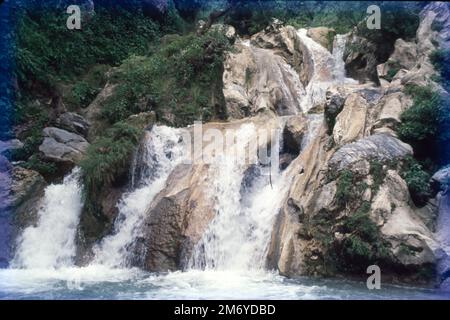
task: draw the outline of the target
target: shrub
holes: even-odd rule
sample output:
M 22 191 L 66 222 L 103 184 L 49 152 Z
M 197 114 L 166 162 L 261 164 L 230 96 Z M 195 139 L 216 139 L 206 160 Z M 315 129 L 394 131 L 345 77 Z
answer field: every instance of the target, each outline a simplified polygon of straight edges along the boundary
M 343 225 L 344 232 L 349 233 L 356 235 L 362 239 L 369 242 L 374 242 L 377 238 L 378 233 L 378 229 L 375 223 L 371 220 L 369 216 L 370 206 L 369 202 L 365 201 L 361 206 L 354 214 L 347 218 Z
M 119 122 L 106 131 L 105 135 L 100 138 L 89 146 L 85 157 L 80 164 L 82 175 L 84 190 L 85 209 L 89 212 L 97 216 L 100 214 L 101 210 L 97 201 L 105 187 L 112 185 L 115 181 L 127 173 L 128 167 L 132 154 L 138 143 L 142 132 L 138 129 L 124 122 Z
M 415 159 L 411 157 L 405 159 L 401 172 L 401 175 L 407 184 L 412 198 L 415 204 L 419 206 L 423 206 L 432 194 L 431 190 L 430 179 L 431 177 Z
M 202 36 L 192 35 L 165 37 L 160 46 L 149 56 L 133 56 L 126 60 L 112 77 L 112 81 L 118 84 L 116 91 L 104 104 L 102 108 L 102 116 L 111 123 L 123 120 L 132 114 L 151 110 L 155 111 L 159 120 L 178 126 L 184 126 L 190 124 L 195 120 L 209 120 L 213 117 L 218 115 L 217 109 L 224 110 L 224 102 L 222 90 L 222 80 L 224 52 L 230 48 L 230 43 L 224 35 L 216 32 L 209 32 Z M 171 114 L 175 119 L 168 119 L 167 114 Z
M 412 95 L 414 101 L 412 106 L 401 114 L 401 122 L 398 129 L 399 137 L 404 141 L 412 145 L 415 150 L 418 157 L 433 156 L 433 147 L 435 147 L 442 119 L 446 117 L 441 111 L 442 100 L 438 93 L 434 92 L 428 87 L 408 86 L 405 93 Z
M 82 77 L 82 79 L 77 81 L 71 86 L 69 94 L 64 98 L 67 104 L 71 107 L 76 109 L 79 108 L 87 108 L 104 86 L 106 82 L 106 77 L 105 75 L 109 68 L 108 66 L 104 65 L 96 65 L 88 71 L 86 75 Z
M 370 164 L 370 175 L 372 176 L 373 182 L 372 186 L 371 186 L 373 194 L 374 195 L 378 192 L 380 187 L 383 183 L 386 175 L 386 173 L 383 168 L 383 164 L 381 162 L 377 161 L 372 161 Z
M 17 72 L 19 83 L 28 90 L 36 86 L 36 81 L 48 87 L 54 86 L 62 80 L 67 80 L 83 73 L 93 65 L 98 64 L 116 65 L 131 54 L 145 54 L 148 49 L 148 43 L 159 36 L 159 26 L 140 12 L 135 12 L 124 10 L 117 10 L 113 12 L 100 8 L 96 8 L 96 13 L 89 22 L 84 25 L 81 31 L 74 32 L 66 28 L 66 16 L 57 11 L 50 9 L 41 11 L 29 12 L 25 11 L 18 19 L 17 46 Z
M 23 166 L 21 167 L 39 172 L 42 176 L 47 177 L 54 175 L 57 171 L 57 168 L 55 164 L 50 162 L 47 162 L 41 159 L 38 155 L 34 154 L 24 163 L 20 165 Z
M 379 229 L 375 223 L 371 220 L 369 215 L 370 207 L 370 202 L 363 202 L 359 209 L 352 215 L 345 220 L 342 226 L 342 232 L 346 233 L 347 235 L 339 247 L 337 256 L 338 260 L 338 267 L 346 271 L 363 271 L 367 265 L 381 262 L 389 258 L 389 244 L 380 237 Z
M 100 137 L 99 139 L 89 146 L 85 159 L 80 164 L 83 174 L 83 178 L 86 196 L 95 196 L 96 192 L 105 186 L 113 183 L 115 178 L 119 177 L 127 168 L 128 163 L 134 149 L 138 143 L 141 133 L 138 129 L 123 122 L 119 122 L 107 131 L 104 136 Z
M 354 194 L 353 192 L 354 184 L 354 173 L 349 170 L 345 170 L 341 172 L 339 177 L 337 181 L 337 185 L 336 200 L 338 205 L 341 206 L 345 206 L 352 198 Z
M 388 62 L 389 69 L 385 78 L 387 81 L 391 82 L 400 69 L 400 65 L 396 62 L 390 62 L 392 61 Z
M 430 54 L 430 60 L 433 65 L 435 70 L 439 73 L 439 77 L 438 81 L 442 84 L 444 88 L 448 90 L 450 86 L 450 50 L 443 49 L 439 49 L 434 51 Z

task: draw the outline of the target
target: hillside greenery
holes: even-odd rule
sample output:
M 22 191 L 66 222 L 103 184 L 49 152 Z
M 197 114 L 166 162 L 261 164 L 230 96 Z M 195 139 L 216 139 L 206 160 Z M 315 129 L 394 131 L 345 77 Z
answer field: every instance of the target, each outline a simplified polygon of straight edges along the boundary
M 158 120 L 162 122 L 177 126 L 185 126 L 191 124 L 196 120 L 208 121 L 214 118 L 223 118 L 225 114 L 224 100 L 222 90 L 222 81 L 224 53 L 231 48 L 229 40 L 221 33 L 212 31 L 202 35 L 188 34 L 183 36 L 175 35 L 166 36 L 161 40 L 160 45 L 155 47 L 152 53 L 146 56 L 131 56 L 115 71 L 111 78 L 111 82 L 118 85 L 113 95 L 104 104 L 102 108 L 102 117 L 112 123 L 122 120 L 135 113 L 146 111 L 155 111 Z

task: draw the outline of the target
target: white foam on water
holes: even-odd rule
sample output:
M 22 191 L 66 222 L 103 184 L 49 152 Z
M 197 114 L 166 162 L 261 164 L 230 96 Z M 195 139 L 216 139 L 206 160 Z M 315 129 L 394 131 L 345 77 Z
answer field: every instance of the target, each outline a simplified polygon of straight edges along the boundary
M 133 242 L 141 233 L 141 226 L 145 217 L 148 208 L 157 194 L 164 188 L 167 179 L 172 171 L 178 164 L 182 162 L 186 154 L 186 144 L 182 137 L 182 129 L 177 129 L 164 126 L 154 126 L 151 132 L 147 132 L 143 142 L 143 147 L 140 154 L 136 155 L 139 159 L 134 161 L 132 171 L 133 176 L 132 180 L 136 188 L 130 192 L 126 193 L 118 204 L 119 214 L 115 224 L 113 234 L 104 238 L 100 244 L 94 248 L 95 257 L 92 264 L 104 265 L 114 268 L 122 268 L 128 266 L 128 260 L 130 253 L 128 249 Z
M 12 268 L 33 269 L 46 269 L 51 270 L 72 265 L 76 250 L 75 237 L 81 211 L 82 207 L 82 203 L 81 199 L 82 195 L 81 188 L 78 181 L 79 169 L 75 169 L 70 175 L 65 178 L 63 183 L 51 185 L 46 188 L 44 197 L 42 201 L 41 207 L 38 212 L 38 221 L 36 226 L 31 226 L 25 229 L 19 239 L 17 249 L 11 265 Z

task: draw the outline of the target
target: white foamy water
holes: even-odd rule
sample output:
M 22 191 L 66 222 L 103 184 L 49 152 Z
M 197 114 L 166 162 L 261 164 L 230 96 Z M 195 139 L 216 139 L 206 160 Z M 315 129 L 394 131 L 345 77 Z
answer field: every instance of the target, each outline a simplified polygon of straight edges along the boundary
M 19 239 L 16 254 L 11 264 L 13 268 L 36 269 L 47 269 L 51 270 L 72 265 L 72 260 L 76 253 L 75 236 L 79 221 L 79 217 L 82 208 L 81 193 L 81 188 L 78 181 L 79 169 L 75 169 L 72 174 L 66 177 L 63 183 L 48 186 L 45 191 L 45 195 L 38 213 L 38 221 L 37 226 L 31 226 L 25 229 Z
M 297 35 L 301 41 L 302 45 L 305 46 L 305 53 L 307 53 L 304 58 L 311 69 L 310 81 L 306 87 L 306 93 L 302 100 L 302 110 L 306 111 L 325 102 L 325 97 L 327 89 L 333 85 L 348 84 L 358 84 L 356 80 L 346 77 L 345 68 L 345 63 L 343 59 L 344 52 L 347 39 L 347 35 L 337 35 L 333 44 L 332 54 L 325 48 L 307 36 L 307 29 L 299 29 Z
M 450 272 L 450 209 L 450 196 L 447 190 L 446 192 L 442 192 L 438 195 L 439 203 L 439 213 L 437 223 L 436 237 L 442 250 L 441 254 L 441 258 L 438 264 L 438 275 L 444 275 L 444 274 L 448 277 Z M 441 285 L 444 288 L 450 290 L 450 278 L 447 278 Z
M 272 146 L 271 155 L 272 162 L 269 168 L 260 166 L 254 167 L 255 172 L 250 177 L 252 186 L 246 192 L 242 192 L 242 186 L 247 167 L 238 166 L 232 159 L 223 159 L 210 168 L 216 172 L 212 192 L 216 200 L 216 216 L 211 223 L 202 238 L 196 246 L 190 261 L 190 268 L 196 270 L 236 271 L 240 273 L 248 271 L 264 270 L 268 247 L 275 218 L 282 203 L 286 196 L 292 177 L 286 172 L 280 172 L 278 158 L 281 143 L 279 135 Z M 287 119 L 280 118 L 280 133 Z M 250 136 L 256 133 L 247 131 L 237 134 Z
M 94 248 L 95 257 L 92 264 L 104 265 L 115 268 L 128 266 L 129 247 L 140 234 L 141 230 L 141 226 L 148 209 L 154 198 L 165 186 L 166 181 L 169 175 L 176 166 L 183 161 L 186 154 L 186 145 L 182 138 L 182 129 L 176 129 L 163 126 L 154 126 L 151 132 L 147 132 L 139 152 L 134 158 L 132 171 L 132 179 L 135 189 L 125 194 L 118 205 L 119 213 L 112 235 L 106 237 L 99 245 Z

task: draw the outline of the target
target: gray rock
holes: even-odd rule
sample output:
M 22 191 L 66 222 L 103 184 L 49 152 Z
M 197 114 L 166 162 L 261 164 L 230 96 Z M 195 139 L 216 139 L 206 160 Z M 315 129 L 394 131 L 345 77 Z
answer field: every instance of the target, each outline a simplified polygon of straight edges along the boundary
M 307 36 L 311 38 L 316 42 L 318 43 L 331 52 L 333 44 L 333 40 L 336 34 L 336 32 L 334 29 L 325 27 L 317 27 L 313 28 L 309 28 L 307 32 Z
M 83 117 L 76 113 L 70 112 L 66 112 L 61 115 L 56 121 L 56 125 L 60 128 L 85 137 L 87 136 L 89 129 L 89 122 Z
M 337 151 L 332 157 L 329 163 L 330 168 L 340 171 L 344 169 L 349 168 L 353 165 L 363 160 L 369 161 L 372 160 L 387 161 L 396 159 L 400 159 L 413 154 L 411 146 L 402 142 L 398 139 L 392 136 L 384 134 L 377 134 L 361 139 L 353 143 L 345 145 Z
M 285 127 L 283 133 L 283 142 L 285 150 L 286 151 L 292 154 L 298 155 L 301 149 L 302 141 L 304 135 L 307 128 L 307 120 L 302 116 L 296 116 L 288 119 Z
M 60 129 L 52 127 L 48 127 L 43 130 L 44 140 L 38 150 L 43 154 L 44 159 L 55 162 L 60 163 L 74 164 L 81 160 L 86 151 L 89 144 L 86 139 L 79 135 Z
M 432 182 L 439 184 L 439 186 L 444 187 L 444 188 L 450 185 L 450 166 L 449 166 L 442 168 L 433 175 L 432 178 L 431 177 Z
M 23 148 L 24 145 L 20 140 L 16 139 L 11 139 L 13 140 L 4 141 L 0 141 L 0 154 L 3 154 L 8 152 L 9 151 L 17 150 Z
M 69 131 L 76 134 L 82 135 L 83 137 L 87 137 L 88 132 L 90 124 L 89 123 L 86 119 L 76 113 L 66 112 L 67 113 L 63 113 L 57 120 L 56 123 L 59 128 Z
M 43 197 L 45 188 L 47 184 L 42 176 L 38 172 L 20 167 L 14 167 L 11 173 L 12 181 L 11 187 L 12 205 L 14 209 L 14 224 L 20 231 L 27 227 L 36 223 L 38 218 L 37 213 L 39 206 L 39 200 Z

